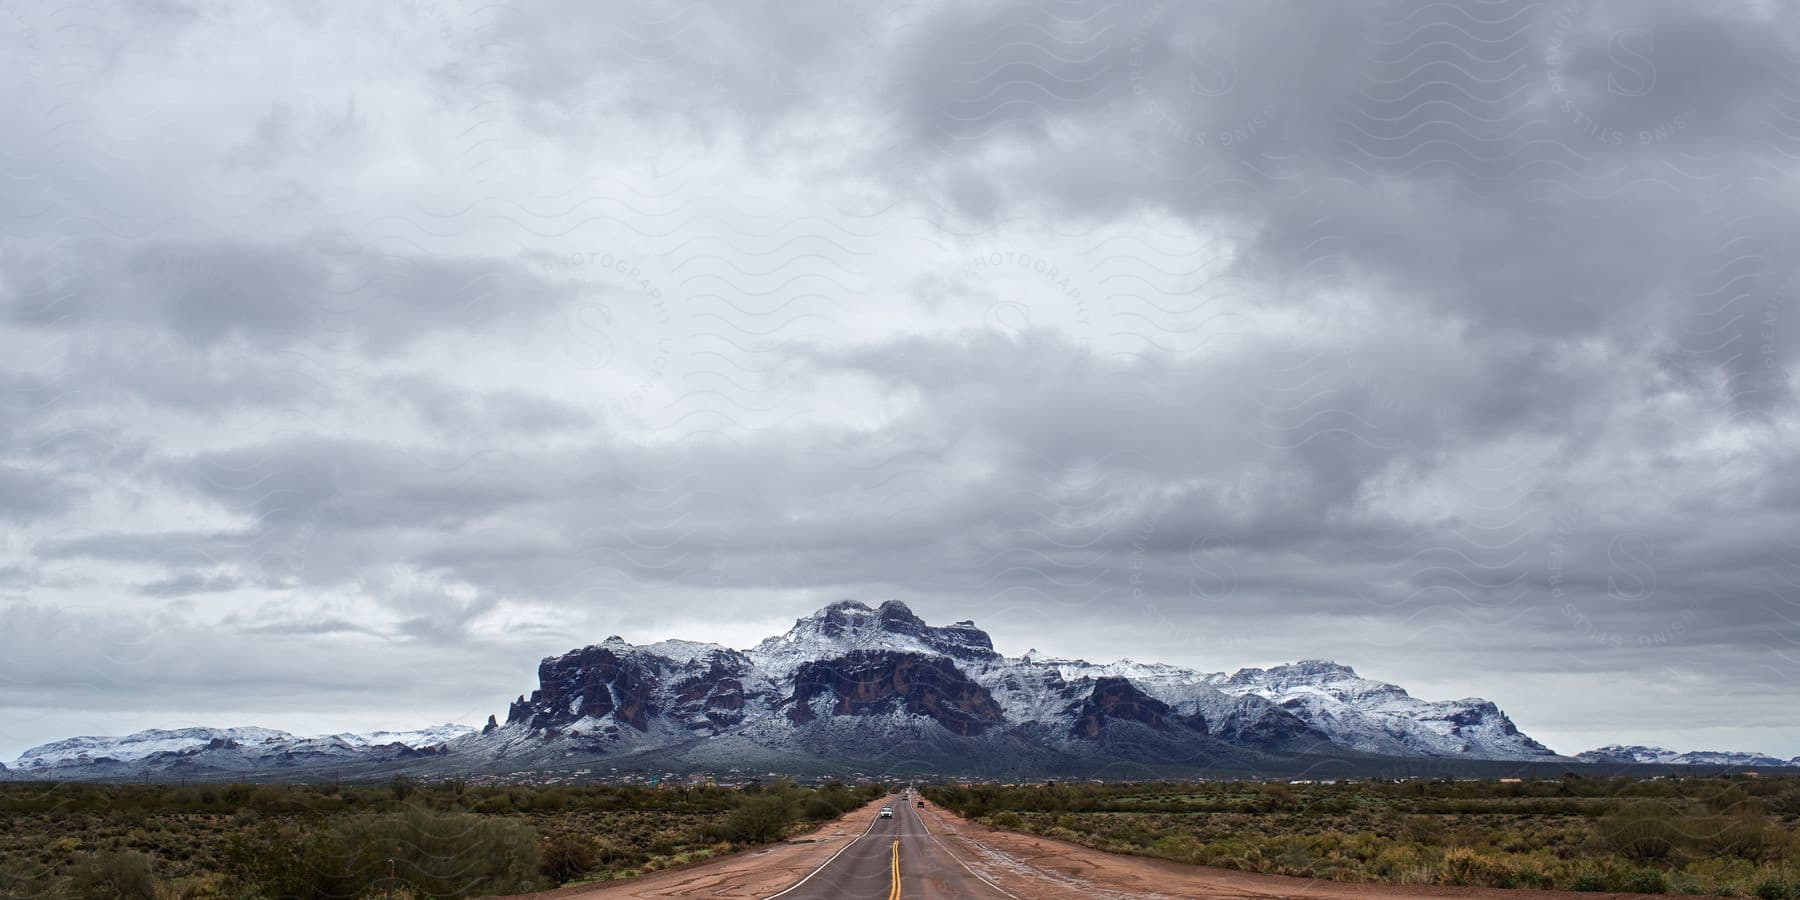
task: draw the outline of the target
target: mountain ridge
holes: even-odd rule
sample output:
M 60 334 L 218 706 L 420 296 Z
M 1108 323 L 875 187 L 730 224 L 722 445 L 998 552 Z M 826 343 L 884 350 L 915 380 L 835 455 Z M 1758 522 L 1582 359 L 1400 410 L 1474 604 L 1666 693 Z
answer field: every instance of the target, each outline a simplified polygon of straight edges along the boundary
M 267 728 L 152 730 L 121 738 L 72 738 L 30 749 L 8 765 L 5 776 L 290 771 L 331 764 L 368 762 L 400 767 L 422 760 L 445 767 L 514 772 L 586 759 L 647 769 L 676 764 L 725 769 L 763 764 L 874 765 L 901 756 L 972 771 L 1034 772 L 1073 767 L 1131 765 L 1203 769 L 1225 762 L 1254 769 L 1276 758 L 1388 758 L 1520 762 L 1633 762 L 1664 759 L 1645 748 L 1612 748 L 1612 755 L 1564 758 L 1519 730 L 1498 704 L 1480 697 L 1421 701 L 1398 685 L 1361 676 L 1351 666 L 1320 658 L 1212 674 L 1171 664 L 1125 660 L 1101 664 L 1040 654 L 1005 657 L 971 619 L 931 626 L 898 599 L 877 605 L 843 599 L 797 619 L 791 628 L 745 649 L 676 638 L 637 646 L 616 636 L 539 660 L 537 684 L 479 730 L 453 724 L 415 731 L 299 737 Z
M 1686 766 L 1719 766 L 1800 767 L 1800 756 L 1785 759 L 1755 752 L 1729 751 L 1692 751 L 1680 752 L 1657 746 L 1611 744 L 1576 754 L 1575 759 L 1585 762 L 1621 764 L 1648 764 Z

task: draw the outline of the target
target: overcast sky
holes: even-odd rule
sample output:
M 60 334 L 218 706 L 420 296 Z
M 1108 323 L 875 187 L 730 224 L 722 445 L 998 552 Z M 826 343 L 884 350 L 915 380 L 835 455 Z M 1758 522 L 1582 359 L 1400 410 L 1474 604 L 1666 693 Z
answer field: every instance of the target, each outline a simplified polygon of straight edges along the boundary
M 836 598 L 902 599 L 931 622 L 974 618 L 1005 652 L 1169 661 L 1214 671 L 1326 656 L 1434 699 L 1480 694 L 1561 753 L 1611 742 L 1800 753 L 1800 461 L 1794 377 L 1800 236 L 1800 16 L 1781 3 L 944 2 L 242 4 L 104 1 L 74 6 L 14 4 L 0 22 L 8 71 L 0 105 L 0 759 L 47 739 L 160 726 L 256 724 L 307 732 L 481 721 L 533 685 L 537 659 L 614 635 L 750 644 Z

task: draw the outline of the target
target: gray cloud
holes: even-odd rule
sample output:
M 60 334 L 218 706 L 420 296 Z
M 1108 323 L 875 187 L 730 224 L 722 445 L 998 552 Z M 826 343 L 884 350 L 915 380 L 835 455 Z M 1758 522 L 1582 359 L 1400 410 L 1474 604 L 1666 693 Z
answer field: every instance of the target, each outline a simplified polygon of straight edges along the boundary
M 607 7 L 188 12 L 104 6 L 21 24 L 7 39 L 29 86 L 0 89 L 11 191 L 0 203 L 0 602 L 6 664 L 0 756 L 67 729 L 106 730 L 132 703 L 186 721 L 264 709 L 275 727 L 335 710 L 375 723 L 410 689 L 425 708 L 478 721 L 523 687 L 536 657 L 610 634 L 747 641 L 830 599 L 903 597 L 931 619 L 977 618 L 1006 650 L 1167 659 L 1213 669 L 1328 655 L 1434 695 L 1488 694 L 1559 750 L 1623 739 L 1800 753 L 1800 732 L 1767 716 L 1767 697 L 1789 698 L 1800 661 L 1795 459 L 1795 128 L 1800 33 L 1785 6 L 1634 3 L 1099 4 Z
M 542 315 L 570 299 L 571 291 L 505 262 L 398 257 L 347 241 L 320 238 L 284 244 L 156 242 L 140 247 L 94 246 L 20 255 L 13 268 L 14 288 L 3 300 L 13 324 L 30 327 L 87 328 L 114 326 L 160 330 L 206 348 L 234 337 L 263 347 L 344 339 L 370 352 L 390 352 L 425 333 L 445 328 L 478 329 Z
M 52 514 L 67 506 L 81 492 L 61 482 L 53 475 L 42 471 L 33 471 L 14 466 L 0 467 L 0 516 L 16 519 L 27 520 Z
M 230 591 L 244 586 L 243 580 L 233 575 L 221 573 L 207 574 L 185 570 L 172 576 L 136 586 L 139 592 L 149 596 L 164 597 L 177 597 L 198 594 Z

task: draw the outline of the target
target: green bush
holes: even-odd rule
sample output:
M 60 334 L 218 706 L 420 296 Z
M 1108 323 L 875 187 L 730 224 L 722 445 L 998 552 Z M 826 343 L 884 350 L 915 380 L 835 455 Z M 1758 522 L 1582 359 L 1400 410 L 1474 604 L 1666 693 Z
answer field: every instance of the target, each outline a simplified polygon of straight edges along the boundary
M 1780 878 L 1769 878 L 1761 881 L 1755 886 L 1754 891 L 1755 896 L 1764 900 L 1786 900 L 1800 893 L 1796 888 Z
M 1194 862 L 1202 851 L 1198 842 L 1191 834 L 1179 834 L 1161 837 L 1150 848 L 1155 855 L 1179 862 Z
M 1516 883 L 1517 877 L 1514 867 L 1504 860 L 1495 858 L 1466 847 L 1457 847 L 1446 851 L 1440 865 L 1440 874 L 1446 884 L 1457 885 L 1500 887 L 1511 887 Z
M 795 820 L 793 804 L 788 798 L 775 793 L 764 792 L 747 797 L 726 819 L 720 833 L 722 839 L 740 843 L 766 843 L 782 839 Z
M 1633 871 L 1624 879 L 1623 884 L 1624 889 L 1629 892 L 1652 894 L 1666 893 L 1669 888 L 1668 882 L 1662 872 L 1654 869 L 1642 868 Z
M 151 857 L 142 853 L 128 852 L 106 852 L 90 855 L 77 864 L 71 871 L 70 893 L 79 900 L 155 900 L 156 888 Z
M 1688 896 L 1704 895 L 1707 891 L 1698 878 L 1686 873 L 1674 873 L 1670 879 L 1670 893 Z
M 545 840 L 540 852 L 542 872 L 553 882 L 559 884 L 582 876 L 593 870 L 599 862 L 599 851 L 595 841 L 588 836 L 569 832 L 561 832 Z
M 1603 892 L 1608 890 L 1607 880 L 1602 873 L 1590 869 L 1576 874 L 1569 884 L 1568 890 L 1579 892 Z
M 810 821 L 822 821 L 832 819 L 841 814 L 840 808 L 827 797 L 815 794 L 803 803 L 802 817 Z
M 280 897 L 351 896 L 375 889 L 402 888 L 430 896 L 464 896 L 525 891 L 538 886 L 539 844 L 535 831 L 525 824 L 413 807 L 399 813 L 351 816 L 309 832 L 293 826 L 263 826 L 226 844 L 225 868 L 240 885 Z
M 1602 840 L 1609 849 L 1635 862 L 1644 863 L 1664 860 L 1674 853 L 1682 836 L 1667 805 L 1654 801 L 1640 801 L 1628 805 L 1597 822 L 1597 830 Z
M 1731 855 L 1754 863 L 1778 859 L 1786 853 L 1790 838 L 1785 830 L 1769 823 L 1761 815 L 1742 813 L 1733 816 L 1715 818 L 1704 823 L 1704 836 L 1701 843 L 1705 850 L 1714 855 Z

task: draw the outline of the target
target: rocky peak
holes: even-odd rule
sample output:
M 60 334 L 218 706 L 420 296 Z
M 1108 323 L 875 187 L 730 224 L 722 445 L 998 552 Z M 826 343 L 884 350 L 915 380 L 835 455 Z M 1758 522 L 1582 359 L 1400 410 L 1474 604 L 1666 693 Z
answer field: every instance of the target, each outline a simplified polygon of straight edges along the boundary
M 1387 697 L 1402 698 L 1408 696 L 1405 690 L 1392 684 L 1362 677 L 1351 667 L 1326 660 L 1311 659 L 1267 668 L 1242 668 L 1221 683 L 1227 689 L 1248 690 L 1273 696 L 1301 691 L 1320 692 L 1346 699 Z
M 896 600 L 885 601 L 878 607 L 872 608 L 858 600 L 844 599 L 833 603 L 806 617 L 797 620 L 791 634 L 798 632 L 811 632 L 829 638 L 838 638 L 861 631 L 876 630 L 900 634 L 919 634 L 929 627 L 905 604 Z
M 881 627 L 890 631 L 908 633 L 916 633 L 924 631 L 927 627 L 926 623 L 909 609 L 908 605 L 896 600 L 890 600 L 882 603 L 875 612 Z
M 1240 669 L 1230 677 L 1229 683 L 1245 685 L 1257 684 L 1274 686 L 1283 683 L 1300 683 L 1321 684 L 1327 681 L 1360 678 L 1353 668 L 1327 660 L 1308 659 L 1292 663 L 1274 666 L 1267 669 L 1250 667 Z
M 930 626 L 903 602 L 891 599 L 874 608 L 855 600 L 841 600 L 798 620 L 786 634 L 765 640 L 750 652 L 750 656 L 775 676 L 785 675 L 804 662 L 841 656 L 856 650 L 885 650 L 954 657 L 962 661 L 996 659 L 989 636 L 967 620 L 948 626 Z

